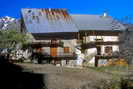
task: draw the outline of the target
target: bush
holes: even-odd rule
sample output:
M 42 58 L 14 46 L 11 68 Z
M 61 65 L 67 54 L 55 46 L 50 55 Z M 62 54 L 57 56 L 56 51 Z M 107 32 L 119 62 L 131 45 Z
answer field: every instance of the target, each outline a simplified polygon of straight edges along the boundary
M 97 84 L 97 88 L 95 89 L 133 89 L 133 80 L 121 78 L 121 80 L 119 81 L 113 79 L 107 80 L 102 80 L 101 79 L 100 84 Z
M 133 80 L 127 79 L 122 78 L 121 81 L 121 89 L 133 89 Z
M 97 86 L 97 89 L 121 89 L 121 85 L 120 82 L 112 79 L 110 80 L 101 80 L 100 84 L 101 83 L 98 88 Z

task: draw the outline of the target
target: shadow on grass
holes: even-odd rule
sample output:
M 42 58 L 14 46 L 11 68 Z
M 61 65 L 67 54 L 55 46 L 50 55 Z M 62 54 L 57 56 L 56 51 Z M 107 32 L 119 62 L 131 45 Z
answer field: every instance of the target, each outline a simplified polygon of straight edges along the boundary
M 44 80 L 43 82 L 45 76 L 41 74 L 37 74 L 29 72 L 23 72 L 23 68 L 19 66 L 8 62 L 9 61 L 2 56 L 0 56 L 0 89 L 46 89 L 44 82 Z

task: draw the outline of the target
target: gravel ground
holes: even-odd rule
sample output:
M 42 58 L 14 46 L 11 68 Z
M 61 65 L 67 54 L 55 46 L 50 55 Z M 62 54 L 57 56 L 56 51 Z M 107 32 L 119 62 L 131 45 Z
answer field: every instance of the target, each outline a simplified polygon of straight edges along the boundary
M 94 70 L 87 68 L 80 69 L 78 68 L 73 68 L 57 67 L 53 65 L 47 64 L 38 65 L 40 64 L 17 64 L 21 66 L 26 70 L 24 71 L 30 71 L 36 73 L 43 74 L 44 76 L 44 82 L 47 88 L 48 89 L 97 89 L 94 86 L 98 84 L 101 80 L 106 79 L 110 79 L 111 77 L 111 75 L 106 75 L 108 74 L 98 72 Z

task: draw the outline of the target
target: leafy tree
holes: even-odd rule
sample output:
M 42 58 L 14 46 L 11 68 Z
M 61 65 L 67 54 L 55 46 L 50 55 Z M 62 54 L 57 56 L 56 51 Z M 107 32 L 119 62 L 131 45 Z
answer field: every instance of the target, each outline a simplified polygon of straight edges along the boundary
M 0 48 L 6 48 L 11 49 L 12 48 L 16 48 L 16 47 L 19 43 L 21 45 L 29 43 L 28 42 L 28 36 L 26 34 L 18 32 L 17 30 L 1 30 L 0 33 Z

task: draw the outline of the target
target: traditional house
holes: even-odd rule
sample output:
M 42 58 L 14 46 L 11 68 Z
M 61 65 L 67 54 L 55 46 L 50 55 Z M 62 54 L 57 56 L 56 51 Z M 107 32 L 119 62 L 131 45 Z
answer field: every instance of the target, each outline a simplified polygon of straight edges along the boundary
M 75 57 L 75 51 L 76 41 L 78 30 L 73 22 L 66 9 L 22 9 L 22 31 L 32 35 L 33 36 L 31 45 L 32 47 L 33 48 L 38 50 L 36 51 L 41 51 L 41 53 L 45 55 L 45 59 L 49 59 L 50 64 L 51 63 L 58 64 L 58 63 L 63 64 L 63 65 L 68 63 L 69 60 L 77 59 Z M 64 61 L 61 61 L 62 60 Z M 64 63 L 61 63 L 62 62 Z
M 95 66 L 98 66 L 98 59 L 107 59 L 112 57 L 112 53 L 116 51 L 119 51 L 119 35 L 125 28 L 122 24 L 111 17 L 104 13 L 104 15 L 79 15 L 75 14 L 69 15 L 66 9 L 22 9 L 22 32 L 25 32 L 32 35 L 32 45 L 31 43 L 32 48 L 36 48 L 37 49 L 45 54 L 45 59 L 50 59 L 52 63 L 58 64 L 59 63 L 63 65 L 68 64 L 73 64 L 77 61 L 71 61 L 74 59 L 78 59 L 78 57 L 85 60 L 89 59 L 90 61 L 94 60 L 93 63 L 95 63 Z M 86 56 L 85 57 L 80 57 L 82 55 L 80 54 L 85 54 Z M 75 53 L 78 53 L 77 58 L 75 57 Z M 76 52 L 77 49 L 82 52 Z M 81 62 L 83 62 L 83 61 L 79 61 Z
M 125 24 L 123 25 L 127 28 L 126 29 L 123 33 L 123 34 L 120 35 L 120 41 L 123 42 L 119 45 L 120 49 L 120 57 L 126 59 L 126 61 L 127 61 L 129 65 L 133 64 L 133 58 L 132 60 L 133 54 L 132 55 L 133 51 L 133 48 L 132 50 L 133 46 L 133 24 Z
M 125 28 L 121 23 L 114 19 L 110 16 L 107 15 L 107 13 L 104 13 L 104 15 L 71 15 L 73 19 L 74 22 L 79 30 L 79 43 L 83 52 L 86 54 L 86 58 L 84 59 L 88 59 L 93 63 L 95 63 L 95 66 L 98 66 L 98 61 L 100 59 L 107 59 L 112 58 L 113 55 L 111 54 L 114 52 L 119 51 L 119 35 Z M 103 61 L 101 61 L 101 62 L 105 62 Z M 100 60 L 99 62 L 100 64 Z

